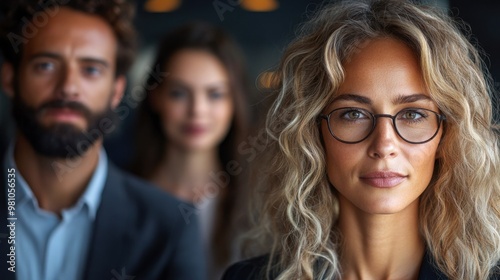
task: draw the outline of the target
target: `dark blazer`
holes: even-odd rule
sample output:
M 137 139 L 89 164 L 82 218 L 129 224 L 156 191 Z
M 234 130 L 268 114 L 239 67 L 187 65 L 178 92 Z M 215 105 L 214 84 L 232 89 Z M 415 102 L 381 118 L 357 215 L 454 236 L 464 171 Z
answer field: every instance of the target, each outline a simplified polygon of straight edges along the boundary
M 108 167 L 108 174 L 94 225 L 85 271 L 83 279 L 93 280 L 128 279 L 143 280 L 167 279 L 184 280 L 205 280 L 205 267 L 197 220 L 195 216 L 180 212 L 186 209 L 193 209 L 191 205 L 176 199 L 157 188 L 139 179 L 120 171 L 110 163 Z M 10 246 L 7 242 L 6 235 L 7 208 L 6 201 L 7 169 L 1 169 L 0 209 L 0 280 L 14 279 L 14 273 L 8 271 L 7 254 Z M 190 218 L 185 220 L 183 215 Z
M 251 259 L 239 262 L 229 267 L 222 278 L 222 280 L 250 280 L 265 279 L 265 277 L 262 277 L 261 271 L 267 266 L 268 256 L 262 256 Z M 449 279 L 433 265 L 433 260 L 430 254 L 426 253 L 422 264 L 419 271 L 419 280 L 444 280 Z M 494 276 L 490 277 L 491 280 L 496 280 L 500 279 L 499 274 Z M 275 275 L 269 278 L 273 279 L 277 276 Z

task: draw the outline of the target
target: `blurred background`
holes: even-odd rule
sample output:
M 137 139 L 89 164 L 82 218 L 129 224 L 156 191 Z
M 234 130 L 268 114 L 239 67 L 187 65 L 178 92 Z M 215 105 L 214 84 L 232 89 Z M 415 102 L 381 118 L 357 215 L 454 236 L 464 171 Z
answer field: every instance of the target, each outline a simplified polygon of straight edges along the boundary
M 156 45 L 166 32 L 184 23 L 196 20 L 206 21 L 222 27 L 233 36 L 242 48 L 245 56 L 250 85 L 253 85 L 249 98 L 254 120 L 258 114 L 263 114 L 259 111 L 264 95 L 255 86 L 260 73 L 271 70 L 278 62 L 285 45 L 293 38 L 297 26 L 325 1 L 321 0 L 306 1 L 302 0 L 293 1 L 277 0 L 136 0 L 137 9 L 135 23 L 140 36 L 140 52 L 129 76 L 128 94 L 121 106 L 126 110 L 119 130 L 105 140 L 105 145 L 110 158 L 122 166 L 128 159 L 133 141 L 132 125 L 136 106 L 139 100 L 130 98 L 131 92 L 143 82 L 143 78 L 150 69 Z M 469 24 L 473 35 L 472 41 L 481 46 L 485 53 L 484 57 L 495 81 L 496 88 L 500 90 L 500 1 L 496 0 L 471 1 L 467 0 L 421 0 L 425 3 L 438 6 L 454 16 L 462 19 Z M 8 101 L 4 94 L 0 94 L 0 147 L 4 147 L 11 137 L 12 127 Z

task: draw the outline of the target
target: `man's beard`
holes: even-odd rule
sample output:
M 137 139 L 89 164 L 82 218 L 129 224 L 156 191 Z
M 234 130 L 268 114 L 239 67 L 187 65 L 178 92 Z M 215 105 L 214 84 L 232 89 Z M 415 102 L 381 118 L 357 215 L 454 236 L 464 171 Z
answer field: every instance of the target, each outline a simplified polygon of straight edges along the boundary
M 12 112 L 18 128 L 37 153 L 46 157 L 61 158 L 72 158 L 83 155 L 94 143 L 104 135 L 101 123 L 102 120 L 107 119 L 107 123 L 117 123 L 117 114 L 112 110 L 109 101 L 105 110 L 101 112 L 92 113 L 86 106 L 78 102 L 59 99 L 47 102 L 36 108 L 31 107 L 24 102 L 17 91 L 13 99 L 13 108 Z M 47 126 L 43 125 L 39 120 L 41 113 L 47 109 L 57 109 L 65 108 L 77 112 L 83 116 L 88 126 L 86 130 L 82 130 L 72 124 L 66 123 L 58 123 Z

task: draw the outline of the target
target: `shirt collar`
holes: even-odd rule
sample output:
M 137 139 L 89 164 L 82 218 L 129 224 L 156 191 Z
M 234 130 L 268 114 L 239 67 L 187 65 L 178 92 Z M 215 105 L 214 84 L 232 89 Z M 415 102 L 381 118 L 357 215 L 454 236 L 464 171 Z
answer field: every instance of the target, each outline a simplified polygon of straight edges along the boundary
M 108 162 L 107 155 L 103 147 L 100 149 L 98 164 L 86 189 L 80 200 L 87 204 L 89 208 L 89 212 L 92 218 L 94 219 L 100 204 L 103 190 L 105 185 L 106 180 L 108 171 Z
M 108 159 L 104 147 L 100 149 L 98 163 L 86 188 L 86 189 L 82 195 L 72 208 L 75 206 L 85 204 L 89 210 L 89 216 L 94 220 L 100 204 L 103 190 L 106 182 L 108 170 Z M 10 144 L 3 162 L 7 168 L 14 168 L 16 171 L 16 200 L 18 205 L 31 200 L 36 202 L 36 198 L 27 183 L 19 172 L 14 159 L 14 143 Z

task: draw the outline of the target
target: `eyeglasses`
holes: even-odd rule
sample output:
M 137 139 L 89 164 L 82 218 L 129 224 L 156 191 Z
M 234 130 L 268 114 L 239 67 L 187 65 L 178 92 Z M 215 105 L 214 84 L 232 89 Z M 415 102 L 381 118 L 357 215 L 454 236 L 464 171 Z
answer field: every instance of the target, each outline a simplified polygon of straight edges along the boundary
M 374 114 L 364 109 L 353 107 L 345 107 L 336 109 L 325 115 L 320 115 L 321 118 L 327 120 L 329 131 L 334 138 L 341 142 L 351 144 L 359 143 L 369 137 L 376 127 L 377 118 L 384 117 L 392 119 L 393 125 L 396 132 L 404 141 L 414 144 L 420 144 L 425 143 L 431 140 L 437 135 L 442 122 L 447 119 L 445 116 L 431 110 L 420 108 L 405 108 L 394 115 L 384 114 Z

